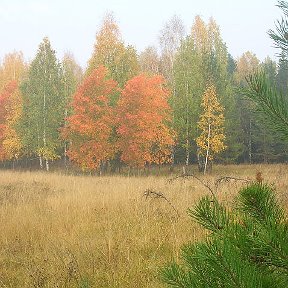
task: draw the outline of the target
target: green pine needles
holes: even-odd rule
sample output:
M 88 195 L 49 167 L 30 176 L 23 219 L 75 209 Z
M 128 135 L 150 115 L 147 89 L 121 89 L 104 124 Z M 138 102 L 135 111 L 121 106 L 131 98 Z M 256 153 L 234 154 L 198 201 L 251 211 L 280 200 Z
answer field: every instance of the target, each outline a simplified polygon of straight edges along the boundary
M 279 7 L 282 11 L 284 15 L 281 20 L 277 20 L 276 23 L 276 30 L 272 30 L 272 29 L 267 32 L 270 37 L 274 42 L 275 47 L 279 49 L 283 52 L 285 52 L 287 58 L 288 44 L 288 16 L 288 3 L 285 1 L 278 1 L 277 7 Z M 281 54 L 280 52 L 279 57 Z
M 287 95 L 285 95 L 270 82 L 267 77 L 263 72 L 258 73 L 247 77 L 248 87 L 242 89 L 242 93 L 246 96 L 253 100 L 256 104 L 258 109 L 265 117 L 273 130 L 279 132 L 283 139 L 288 139 L 288 104 Z
M 201 225 L 211 232 L 204 242 L 196 243 L 189 243 L 182 248 L 182 264 L 174 263 L 162 269 L 161 274 L 163 280 L 169 287 L 188 288 L 194 287 L 199 288 L 228 288 L 233 287 L 242 288 L 283 288 L 288 288 L 288 226 L 287 217 L 275 198 L 274 188 L 269 185 L 256 182 L 240 190 L 234 209 L 228 209 L 215 198 L 206 196 L 202 198 L 194 208 L 188 210 L 189 215 Z
M 267 75 L 261 71 L 253 75 L 247 76 L 248 88 L 242 90 L 243 94 L 255 102 L 259 111 L 266 116 L 267 122 L 272 126 L 273 130 L 279 132 L 279 134 L 283 139 L 288 140 L 288 104 L 287 91 L 279 91 L 274 84 L 269 81 Z M 274 42 L 275 47 L 282 51 L 279 54 L 281 61 L 288 61 L 288 2 L 284 1 L 278 1 L 278 6 L 282 11 L 284 15 L 281 20 L 278 20 L 276 24 L 276 30 L 271 30 L 267 33 Z

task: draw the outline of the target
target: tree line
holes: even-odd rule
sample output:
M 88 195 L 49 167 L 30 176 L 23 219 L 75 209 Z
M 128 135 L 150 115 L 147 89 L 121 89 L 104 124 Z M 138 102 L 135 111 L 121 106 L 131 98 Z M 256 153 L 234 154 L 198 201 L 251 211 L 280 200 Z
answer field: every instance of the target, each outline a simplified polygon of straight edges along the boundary
M 266 119 L 256 111 L 258 107 L 238 89 L 247 86 L 246 78 L 255 71 L 261 69 L 277 86 L 279 90 L 286 91 L 288 84 L 287 62 L 280 59 L 277 64 L 268 57 L 261 63 L 253 52 L 246 52 L 236 60 L 230 55 L 220 33 L 220 28 L 212 17 L 207 24 L 197 15 L 189 33 L 185 33 L 184 25 L 179 17 L 174 16 L 168 21 L 160 32 L 159 42 L 161 51 L 151 46 L 139 54 L 133 46 L 125 45 L 113 15 L 109 14 L 104 17 L 102 25 L 97 33 L 94 49 L 85 72 L 77 63 L 72 54 L 67 53 L 60 63 L 47 36 L 40 44 L 36 55 L 31 63 L 25 63 L 22 52 L 15 52 L 5 56 L 0 68 L 0 160 L 4 163 L 12 164 L 37 158 L 41 168 L 49 169 L 50 162 L 61 158 L 66 166 L 71 160 L 84 170 L 95 170 L 108 168 L 115 169 L 123 164 L 133 167 L 143 167 L 148 164 L 185 164 L 198 163 L 200 168 L 206 171 L 212 160 L 222 163 L 246 163 L 287 161 L 288 144 L 268 128 Z

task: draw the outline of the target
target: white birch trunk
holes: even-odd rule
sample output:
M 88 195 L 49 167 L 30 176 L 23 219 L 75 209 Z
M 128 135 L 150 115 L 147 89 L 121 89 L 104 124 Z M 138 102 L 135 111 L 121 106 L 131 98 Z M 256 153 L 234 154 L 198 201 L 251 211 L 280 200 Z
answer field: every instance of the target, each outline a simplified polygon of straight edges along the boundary
M 47 145 L 46 138 L 46 112 L 45 114 L 46 110 L 46 93 L 44 89 L 43 102 L 43 143 L 44 149 L 45 149 Z M 44 156 L 45 160 L 46 171 L 49 171 L 49 163 L 47 157 L 48 156 Z
M 175 110 L 174 112 L 175 104 L 175 100 L 176 90 L 175 83 L 173 80 L 173 90 L 172 99 L 173 107 L 172 112 L 173 110 L 172 115 L 172 125 L 174 129 L 175 127 Z M 171 148 L 172 152 L 171 154 L 172 162 L 172 166 L 174 166 L 175 162 L 175 143 Z
M 250 118 L 249 123 L 249 135 L 248 146 L 249 152 L 248 150 L 249 156 L 249 164 L 252 164 L 252 123 Z
M 189 87 L 188 86 L 188 82 L 186 82 L 186 166 L 190 165 L 189 164 L 189 156 L 190 158 L 189 146 L 190 142 L 189 144 L 189 107 L 188 103 L 189 103 L 188 95 L 188 91 Z
M 67 143 L 65 140 L 64 145 L 64 163 L 66 169 L 67 167 Z M 66 119 L 68 115 L 68 111 L 69 110 L 65 109 L 64 116 L 65 121 L 64 124 L 65 128 L 67 126 L 67 122 Z
M 207 145 L 207 147 L 205 160 L 204 171 L 204 176 L 206 173 L 207 167 L 209 156 L 210 149 L 210 145 L 211 129 L 211 125 L 209 122 L 208 129 Z
M 41 169 L 43 169 L 43 161 L 42 156 L 39 156 L 39 164 Z
M 47 159 L 45 159 L 46 169 L 46 171 L 49 171 L 49 160 Z

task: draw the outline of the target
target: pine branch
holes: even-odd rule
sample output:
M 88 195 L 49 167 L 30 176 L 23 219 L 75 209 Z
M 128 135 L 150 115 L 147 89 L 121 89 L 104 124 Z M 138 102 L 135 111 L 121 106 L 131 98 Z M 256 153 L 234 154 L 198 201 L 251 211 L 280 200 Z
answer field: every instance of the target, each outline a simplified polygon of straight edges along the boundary
M 284 214 L 283 209 L 281 209 L 276 200 L 273 189 L 269 185 L 259 183 L 255 183 L 251 185 L 240 190 L 239 195 L 239 207 L 242 211 L 246 213 L 252 217 L 260 223 L 264 223 L 268 224 L 272 223 L 279 224 L 283 220 Z
M 191 285 L 193 281 L 191 278 L 191 281 L 187 280 L 187 275 L 185 271 L 177 264 L 173 263 L 168 266 L 167 266 L 160 271 L 163 281 L 172 286 L 176 288 L 183 288 L 194 287 L 196 288 L 197 286 Z
M 277 91 L 275 87 L 267 80 L 267 78 L 263 72 L 261 72 L 256 74 L 248 76 L 246 79 L 249 85 L 248 88 L 243 88 L 242 93 L 249 98 L 256 102 L 258 110 L 262 112 L 266 117 L 268 123 L 276 130 L 286 139 L 288 139 L 288 101 L 284 97 L 282 93 Z
M 208 287 L 212 288 L 229 287 L 242 288 L 269 287 L 286 288 L 288 283 L 287 273 L 288 269 L 288 249 L 287 245 L 288 237 L 288 226 L 283 210 L 277 203 L 273 187 L 258 182 L 250 184 L 241 190 L 238 200 L 241 213 L 237 210 L 233 213 L 229 213 L 227 208 L 211 197 L 206 196 L 201 199 L 194 209 L 188 210 L 189 215 L 205 228 L 214 232 L 201 243 L 190 243 L 182 248 L 183 265 L 175 265 L 167 268 L 165 282 L 174 287 L 197 288 Z
M 214 232 L 218 232 L 224 229 L 229 225 L 230 221 L 230 217 L 225 207 L 220 204 L 217 199 L 212 199 L 206 196 L 201 198 L 198 204 L 192 209 L 188 209 L 188 214 L 193 218 L 201 225 L 207 229 Z
M 276 6 L 280 8 L 284 14 L 284 15 L 288 17 L 288 3 L 285 1 L 278 1 L 278 4 Z
M 275 47 L 276 48 L 280 49 L 282 53 L 285 53 L 287 57 L 288 45 L 288 22 L 286 19 L 282 18 L 282 19 L 277 21 L 276 24 L 276 31 L 272 30 L 272 29 L 268 31 L 268 34 L 273 41 L 274 41 Z M 284 1 L 278 1 L 278 5 L 275 6 L 277 6 L 281 9 L 285 16 L 288 17 L 288 3 Z M 281 54 L 280 52 L 279 55 Z

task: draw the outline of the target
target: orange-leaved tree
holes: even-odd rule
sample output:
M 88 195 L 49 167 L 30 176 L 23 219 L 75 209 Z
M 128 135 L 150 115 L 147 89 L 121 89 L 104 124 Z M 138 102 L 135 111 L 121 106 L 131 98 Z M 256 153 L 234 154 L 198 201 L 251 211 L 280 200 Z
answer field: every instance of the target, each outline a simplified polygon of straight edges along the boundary
M 113 128 L 114 116 L 113 109 L 110 104 L 111 96 L 116 94 L 118 90 L 117 83 L 113 80 L 107 78 L 107 70 L 104 66 L 100 66 L 89 75 L 78 88 L 73 97 L 72 106 L 73 110 L 72 115 L 67 118 L 67 127 L 63 128 L 62 134 L 64 138 L 70 142 L 68 153 L 69 158 L 80 166 L 84 170 L 94 170 L 98 168 L 102 162 L 110 159 L 114 153 L 114 145 L 110 141 Z
M 196 140 L 200 155 L 201 153 L 205 158 L 204 167 L 204 175 L 206 172 L 208 161 L 213 160 L 214 155 L 223 151 L 226 147 L 224 144 L 225 137 L 224 132 L 224 123 L 225 119 L 223 113 L 224 109 L 219 102 L 217 98 L 216 89 L 214 85 L 209 85 L 206 89 L 203 95 L 201 105 L 203 113 L 200 115 L 200 119 L 198 123 L 198 127 L 201 132 L 200 136 Z
M 169 126 L 171 110 L 167 101 L 169 96 L 168 90 L 164 88 L 164 78 L 160 76 L 154 76 L 150 77 L 146 75 L 140 75 L 133 78 L 127 82 L 121 94 L 118 105 L 118 124 L 117 129 L 118 137 L 118 148 L 121 154 L 121 160 L 130 166 L 137 167 L 141 167 L 153 163 L 160 164 L 171 161 L 171 147 L 174 143 L 174 132 Z
M 19 92 L 17 81 L 9 81 L 5 86 L 0 96 L 0 161 L 9 160 L 18 158 L 20 153 L 21 147 L 21 142 L 19 137 L 16 131 L 16 124 L 19 119 L 21 115 L 22 107 L 22 103 L 21 98 Z

